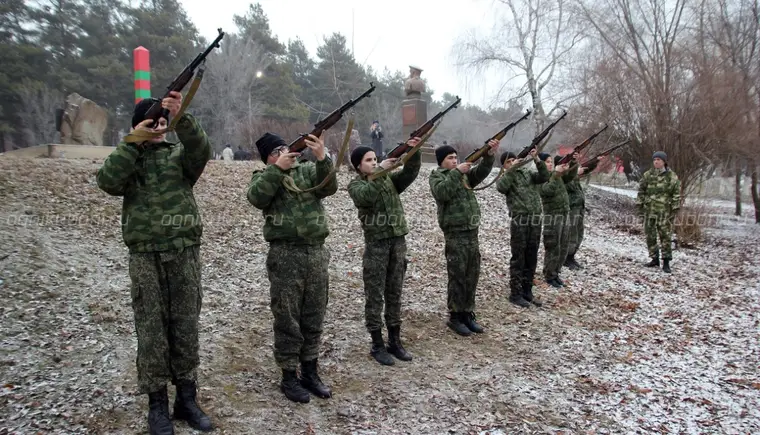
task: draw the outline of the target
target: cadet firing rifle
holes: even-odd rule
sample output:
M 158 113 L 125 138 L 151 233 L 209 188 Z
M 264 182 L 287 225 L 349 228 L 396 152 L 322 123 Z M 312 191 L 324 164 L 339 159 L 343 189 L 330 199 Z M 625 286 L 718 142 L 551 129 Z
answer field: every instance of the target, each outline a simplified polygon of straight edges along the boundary
M 610 154 L 614 151 L 629 143 L 631 139 L 628 139 L 606 150 L 587 160 L 581 164 L 585 172 L 596 161 L 598 161 L 598 158 L 606 156 Z
M 314 128 L 310 134 L 318 137 L 326 130 L 332 127 L 342 118 L 343 114 L 356 105 L 361 100 L 368 97 L 376 88 L 372 81 L 370 83 L 370 88 L 358 97 L 347 102 L 320 121 L 314 124 Z M 304 141 L 308 138 L 309 134 L 300 134 L 298 138 L 289 145 L 289 152 L 300 152 L 308 147 Z
M 465 158 L 465 162 L 473 163 L 480 159 L 487 153 L 490 148 L 488 144 L 491 140 L 496 140 L 500 141 L 506 136 L 507 132 L 518 125 L 521 121 L 525 120 L 529 116 L 531 112 L 530 110 L 526 110 L 526 114 L 516 121 L 511 123 L 497 133 L 492 137 L 484 142 L 484 146 L 474 151 L 469 155 Z
M 457 97 L 456 101 L 448 107 L 434 116 L 417 129 L 411 133 L 409 139 L 416 137 L 422 137 L 431 131 L 436 122 L 442 118 L 446 113 L 455 108 L 461 103 L 461 98 Z M 400 143 L 387 154 L 386 158 L 398 158 L 411 149 L 407 142 Z
M 604 128 L 597 132 L 593 134 L 583 142 L 574 148 L 573 151 L 567 154 L 561 158 L 557 165 L 561 165 L 567 163 L 571 161 L 575 153 L 579 153 L 585 149 L 596 137 L 609 127 L 605 124 Z

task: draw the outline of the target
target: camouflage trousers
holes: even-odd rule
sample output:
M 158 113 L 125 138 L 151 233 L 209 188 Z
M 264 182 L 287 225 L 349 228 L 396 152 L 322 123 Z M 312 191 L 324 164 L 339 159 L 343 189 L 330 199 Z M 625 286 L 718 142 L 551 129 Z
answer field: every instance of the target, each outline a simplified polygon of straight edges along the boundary
M 510 288 L 512 293 L 516 295 L 521 295 L 532 287 L 538 259 L 538 254 L 542 228 L 541 215 L 523 215 L 521 216 L 512 216 L 510 223 L 510 243 L 511 247 L 510 270 Z
M 363 258 L 363 278 L 365 294 L 365 324 L 368 331 L 379 330 L 383 325 L 382 321 L 383 307 L 385 311 L 384 317 L 386 326 L 389 327 L 401 325 L 401 300 L 403 283 L 407 267 L 405 235 L 372 241 L 366 243 Z
M 580 207 L 574 207 L 570 209 L 568 227 L 567 226 L 568 234 L 568 247 L 567 254 L 571 256 L 576 254 L 582 242 L 584 235 L 585 208 L 582 206 Z
M 543 268 L 544 277 L 547 281 L 557 278 L 568 252 L 568 214 L 552 214 L 543 216 L 544 263 Z
M 450 312 L 475 312 L 475 295 L 480 273 L 481 259 L 477 229 L 469 231 L 448 233 L 445 234 L 445 253 L 448 277 L 448 288 L 447 307 Z
M 136 361 L 139 391 L 143 394 L 157 391 L 171 381 L 175 384 L 177 380 L 196 380 L 196 371 L 199 364 L 199 338 L 198 325 L 202 302 L 200 247 L 196 245 L 177 251 L 142 253 L 131 253 L 129 259 L 129 271 L 131 282 L 131 297 L 138 345 Z
M 659 258 L 660 250 L 662 251 L 662 260 L 672 260 L 672 222 L 667 215 L 650 214 L 645 216 L 644 229 L 646 236 L 646 241 L 650 258 Z M 659 246 L 658 243 L 658 236 L 659 238 Z
M 267 256 L 266 267 L 270 284 L 270 306 L 274 319 L 273 329 L 274 337 L 274 357 L 277 364 L 281 369 L 293 370 L 297 368 L 299 361 L 311 361 L 318 357 L 324 318 L 328 301 L 330 252 L 322 245 L 299 245 L 277 242 L 272 242 Z

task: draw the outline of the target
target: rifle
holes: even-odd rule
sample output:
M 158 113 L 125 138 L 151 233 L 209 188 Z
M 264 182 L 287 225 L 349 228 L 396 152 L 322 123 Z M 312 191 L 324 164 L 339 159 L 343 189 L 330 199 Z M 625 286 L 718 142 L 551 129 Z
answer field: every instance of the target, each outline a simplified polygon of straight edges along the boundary
M 358 97 L 347 102 L 320 121 L 314 124 L 314 128 L 310 134 L 318 137 L 326 130 L 332 127 L 342 118 L 343 114 L 356 105 L 360 101 L 370 95 L 376 88 L 372 81 L 370 83 L 370 88 Z M 300 134 L 298 138 L 293 141 L 289 146 L 289 152 L 300 152 L 306 148 L 307 148 L 305 141 L 309 134 Z
M 597 132 L 593 134 L 583 142 L 574 148 L 573 151 L 567 154 L 561 158 L 557 165 L 561 165 L 569 162 L 572 160 L 572 156 L 576 153 L 580 153 L 582 151 L 600 134 L 609 127 L 605 124 L 604 128 Z
M 218 30 L 219 34 L 215 40 L 208 46 L 204 52 L 198 54 L 192 62 L 186 66 L 180 74 L 172 81 L 162 99 L 167 98 L 172 91 L 179 92 L 188 84 L 195 74 L 195 70 L 204 63 L 211 51 L 215 48 L 220 47 L 220 42 L 223 38 L 225 34 L 220 27 Z M 161 107 L 161 100 L 153 103 L 148 109 L 145 119 L 153 119 L 154 123 L 149 127 L 153 128 L 157 127 L 159 118 L 163 117 L 168 120 L 169 116 L 169 111 Z M 202 77 L 202 71 L 199 71 L 199 78 Z M 189 99 L 193 99 L 191 95 Z
M 598 157 L 603 157 L 608 155 L 617 149 L 629 143 L 631 139 L 628 139 L 618 144 L 613 146 L 591 158 L 582 163 L 581 166 L 585 170 L 590 167 L 590 165 L 594 163 L 594 161 L 598 161 Z
M 529 154 L 531 150 L 537 147 L 546 137 L 551 129 L 552 129 L 567 115 L 567 111 L 565 111 L 562 116 L 548 126 L 532 140 L 531 144 L 525 147 L 517 156 L 518 160 L 524 158 Z
M 432 118 L 427 121 L 421 126 L 411 133 L 409 139 L 416 137 L 422 137 L 432 129 L 435 123 L 443 117 L 446 113 L 455 108 L 461 103 L 461 98 L 457 97 L 456 101 L 442 111 L 438 113 Z M 386 158 L 398 158 L 411 149 L 407 142 L 400 143 L 387 154 Z
M 525 114 L 521 118 L 516 121 L 511 123 L 497 133 L 492 137 L 484 142 L 485 144 L 484 146 L 474 151 L 464 159 L 466 160 L 464 161 L 473 163 L 480 159 L 487 153 L 490 148 L 488 144 L 491 140 L 496 140 L 500 141 L 506 136 L 507 132 L 513 128 L 522 121 L 526 119 L 530 115 L 531 111 L 528 109 Z

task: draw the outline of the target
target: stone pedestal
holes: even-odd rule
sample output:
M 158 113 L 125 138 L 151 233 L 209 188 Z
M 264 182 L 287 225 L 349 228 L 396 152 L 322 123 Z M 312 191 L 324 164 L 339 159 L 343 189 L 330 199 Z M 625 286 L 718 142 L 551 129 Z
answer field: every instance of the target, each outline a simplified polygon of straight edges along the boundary
M 402 106 L 402 129 L 403 139 L 405 140 L 409 138 L 411 133 L 422 125 L 428 120 L 427 113 L 427 102 L 419 98 L 403 99 Z

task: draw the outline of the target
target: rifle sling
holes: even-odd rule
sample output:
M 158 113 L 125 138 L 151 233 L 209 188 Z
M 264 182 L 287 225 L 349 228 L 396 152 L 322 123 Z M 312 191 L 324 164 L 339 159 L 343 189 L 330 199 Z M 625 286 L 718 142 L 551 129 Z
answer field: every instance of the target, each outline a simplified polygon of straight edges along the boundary
M 391 172 L 397 168 L 403 166 L 415 153 L 419 151 L 422 146 L 427 140 L 434 132 L 437 128 L 438 124 L 436 124 L 421 138 L 420 142 L 411 149 L 398 161 L 392 166 L 388 168 L 374 173 L 367 176 L 368 181 L 372 181 Z

